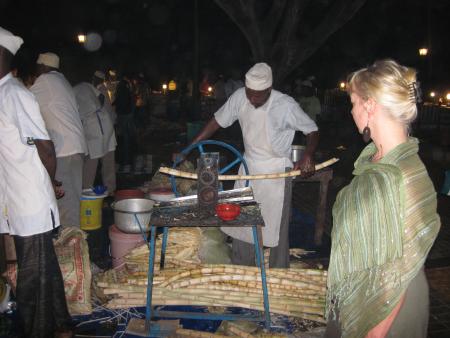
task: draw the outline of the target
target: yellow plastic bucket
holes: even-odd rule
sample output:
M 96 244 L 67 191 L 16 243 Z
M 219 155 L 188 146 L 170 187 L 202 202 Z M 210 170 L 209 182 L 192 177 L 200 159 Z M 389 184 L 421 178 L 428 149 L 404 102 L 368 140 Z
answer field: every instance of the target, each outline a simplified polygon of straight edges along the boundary
M 102 224 L 102 215 L 103 199 L 108 195 L 104 194 L 100 195 L 96 195 L 91 189 L 84 189 L 80 203 L 80 228 L 83 230 L 95 230 L 100 228 Z

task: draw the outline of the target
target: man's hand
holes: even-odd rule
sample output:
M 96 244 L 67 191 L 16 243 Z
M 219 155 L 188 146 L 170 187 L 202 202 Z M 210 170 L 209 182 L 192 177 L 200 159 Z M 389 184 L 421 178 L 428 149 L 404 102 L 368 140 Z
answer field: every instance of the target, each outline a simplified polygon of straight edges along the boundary
M 65 193 L 61 186 L 62 186 L 62 182 L 55 180 L 52 181 L 54 191 L 55 193 L 56 199 L 58 199 L 62 198 L 65 194 Z
M 299 170 L 301 171 L 301 175 L 299 175 L 303 178 L 306 178 L 312 176 L 315 172 L 315 162 L 313 156 L 310 155 L 306 153 L 304 153 L 301 159 L 298 161 L 294 163 L 294 170 Z

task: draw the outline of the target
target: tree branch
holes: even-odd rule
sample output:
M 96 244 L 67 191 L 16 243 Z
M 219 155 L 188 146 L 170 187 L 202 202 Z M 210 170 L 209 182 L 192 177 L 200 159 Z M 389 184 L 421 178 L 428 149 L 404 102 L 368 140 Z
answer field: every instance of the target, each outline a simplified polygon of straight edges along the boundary
M 289 63 L 285 63 L 286 67 L 282 67 L 276 79 L 280 82 L 282 80 L 307 59 L 335 32 L 344 25 L 347 21 L 351 19 L 354 15 L 362 6 L 366 0 L 355 0 L 351 1 L 343 0 L 339 0 L 334 2 L 321 21 L 311 33 L 307 35 L 304 39 L 300 39 L 293 42 L 290 48 L 294 49 L 292 59 L 295 62 Z
M 286 0 L 279 0 L 277 1 L 273 1 L 270 9 L 267 16 L 265 18 L 262 23 L 265 31 L 265 40 L 268 44 L 274 40 L 275 34 L 285 9 L 286 4 Z
M 265 58 L 263 38 L 259 28 L 254 9 L 254 0 L 243 0 L 239 1 L 231 0 L 214 0 L 218 6 L 224 10 L 231 19 L 239 28 L 242 32 L 250 45 L 253 56 L 257 61 Z

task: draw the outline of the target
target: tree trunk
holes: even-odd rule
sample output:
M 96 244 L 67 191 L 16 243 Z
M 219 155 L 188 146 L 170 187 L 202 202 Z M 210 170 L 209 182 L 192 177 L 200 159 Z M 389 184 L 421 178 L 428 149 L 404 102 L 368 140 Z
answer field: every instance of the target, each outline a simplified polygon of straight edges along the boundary
M 354 16 L 357 11 L 362 7 L 366 0 L 331 0 L 323 6 L 323 10 L 319 14 L 314 26 L 305 23 L 308 18 L 305 14 L 315 3 L 310 0 L 274 0 L 270 4 L 266 1 L 248 0 L 214 0 L 222 8 L 243 33 L 251 48 L 253 58 L 255 62 L 266 62 L 270 64 L 273 70 L 274 78 L 274 86 L 280 85 L 288 76 L 304 62 L 335 32 Z

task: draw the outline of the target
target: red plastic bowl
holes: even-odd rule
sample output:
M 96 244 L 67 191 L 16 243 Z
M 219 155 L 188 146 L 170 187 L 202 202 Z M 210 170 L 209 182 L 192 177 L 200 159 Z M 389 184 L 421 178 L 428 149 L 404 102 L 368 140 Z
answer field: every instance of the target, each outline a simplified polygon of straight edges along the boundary
M 239 216 L 240 212 L 240 207 L 238 204 L 226 203 L 222 203 L 217 205 L 215 209 L 218 217 L 223 220 L 226 221 L 230 221 L 235 219 Z

